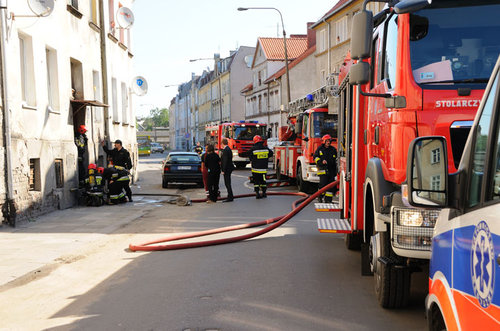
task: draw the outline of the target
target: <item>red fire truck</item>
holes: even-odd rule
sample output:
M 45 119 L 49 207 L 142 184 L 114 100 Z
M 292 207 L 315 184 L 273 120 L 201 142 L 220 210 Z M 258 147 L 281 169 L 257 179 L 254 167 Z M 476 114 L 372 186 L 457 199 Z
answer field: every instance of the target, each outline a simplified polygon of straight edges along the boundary
M 274 162 L 278 181 L 287 178 L 295 179 L 300 191 L 308 192 L 314 184 L 319 183 L 319 178 L 317 174 L 317 167 L 313 159 L 313 155 L 315 151 L 321 144 L 321 137 L 326 134 L 330 134 L 333 138 L 337 136 L 337 114 L 330 114 L 328 110 L 328 100 L 325 86 L 304 97 L 296 100 L 290 103 L 289 108 L 288 120 L 290 127 L 281 127 L 280 136 L 281 144 L 274 147 Z M 336 140 L 332 143 L 336 148 Z
M 243 168 L 249 163 L 248 157 L 242 157 L 241 154 L 249 150 L 253 144 L 253 138 L 255 135 L 259 135 L 266 139 L 267 135 L 266 129 L 267 125 L 256 121 L 242 121 L 238 122 L 225 122 L 206 125 L 205 131 L 206 133 L 205 144 L 209 143 L 214 144 L 216 151 L 220 148 L 222 138 L 228 138 L 228 146 L 233 150 L 233 161 L 236 167 Z
M 361 248 L 363 274 L 374 274 L 375 291 L 380 304 L 387 308 L 403 307 L 408 301 L 411 273 L 427 267 L 430 256 L 432 236 L 438 212 L 410 207 L 407 201 L 406 170 L 408 147 L 413 139 L 420 136 L 445 136 L 450 153 L 447 162 L 450 174 L 456 171 L 471 126 L 496 58 L 500 52 L 500 22 L 495 13 L 500 12 L 500 1 L 433 0 L 431 5 L 427 0 L 390 1 L 386 9 L 375 16 L 365 8 L 354 17 L 352 27 L 351 54 L 356 63 L 347 61 L 339 77 L 339 128 L 338 143 L 340 191 L 339 198 L 340 217 L 320 226 L 320 232 L 346 232 L 346 243 L 349 249 Z M 442 156 L 437 149 L 425 157 L 437 163 Z M 443 179 L 436 176 L 428 179 L 433 187 L 438 187 Z

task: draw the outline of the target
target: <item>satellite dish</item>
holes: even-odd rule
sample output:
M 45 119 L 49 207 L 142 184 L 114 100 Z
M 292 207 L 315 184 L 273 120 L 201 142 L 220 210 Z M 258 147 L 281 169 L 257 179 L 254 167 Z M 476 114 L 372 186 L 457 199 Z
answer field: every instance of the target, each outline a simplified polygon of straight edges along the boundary
M 135 76 L 132 83 L 132 89 L 135 94 L 139 96 L 143 96 L 146 94 L 147 94 L 148 89 L 148 85 L 146 80 L 144 77 L 140 76 Z
M 31 10 L 36 16 L 45 17 L 50 15 L 54 8 L 54 0 L 27 0 L 28 4 L 28 5 Z
M 134 21 L 134 16 L 132 10 L 127 7 L 120 7 L 117 12 L 116 15 L 116 19 L 119 26 L 124 29 L 128 29 L 129 28 L 133 25 Z
M 248 55 L 244 57 L 244 60 L 248 68 L 251 68 L 253 60 L 253 55 Z

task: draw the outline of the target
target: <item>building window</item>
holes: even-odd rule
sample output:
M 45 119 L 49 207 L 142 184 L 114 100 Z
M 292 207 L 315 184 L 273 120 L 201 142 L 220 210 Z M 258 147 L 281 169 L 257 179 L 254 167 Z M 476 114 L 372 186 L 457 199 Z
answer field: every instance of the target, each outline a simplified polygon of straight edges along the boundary
M 101 91 L 100 80 L 100 73 L 97 71 L 93 71 L 93 99 L 97 101 L 102 101 Z M 96 115 L 96 119 L 95 117 L 96 122 L 102 122 L 103 118 L 103 108 L 101 107 L 93 107 L 93 110 Z
M 24 35 L 19 35 L 20 55 L 20 63 L 21 81 L 22 97 L 23 103 L 28 106 L 36 106 L 36 91 L 34 75 L 34 67 L 32 41 L 31 37 Z
M 442 190 L 441 185 L 441 176 L 439 175 L 434 175 L 432 176 L 431 177 L 431 190 L 434 191 L 438 191 Z
M 258 113 L 261 113 L 262 111 L 262 97 L 260 94 L 258 97 Z
M 126 84 L 122 82 L 121 85 L 121 91 L 122 111 L 122 120 L 123 124 L 129 124 L 128 107 L 128 92 Z
M 58 78 L 57 53 L 54 49 L 46 48 L 46 54 L 47 76 L 47 84 L 48 106 L 49 110 L 55 111 L 59 111 L 60 106 L 59 103 L 59 91 Z
M 338 44 L 343 42 L 348 39 L 347 21 L 347 17 L 345 16 L 339 20 L 335 23 L 336 39 L 336 43 Z
M 325 51 L 327 48 L 327 36 L 326 29 L 323 29 L 319 31 L 318 46 L 318 51 L 321 52 Z
M 435 164 L 440 163 L 441 156 L 441 152 L 439 148 L 438 148 L 431 150 L 431 164 Z
M 38 158 L 34 159 L 30 159 L 29 166 L 30 164 L 29 183 L 29 191 L 41 191 L 41 187 L 40 166 L 40 160 L 41 159 Z
M 55 159 L 55 172 L 56 184 L 56 188 L 63 188 L 64 186 L 64 177 L 63 164 L 63 160 L 61 159 Z
M 112 110 L 113 116 L 113 121 L 114 123 L 118 123 L 120 122 L 119 117 L 118 104 L 117 87 L 117 83 L 116 78 L 112 78 L 112 104 L 113 112 Z
M 115 19 L 114 4 L 114 0 L 109 0 L 109 19 L 110 29 L 110 33 L 114 35 L 115 33 Z
M 91 0 L 90 3 L 90 21 L 96 25 L 98 25 L 98 15 L 97 4 L 97 0 Z

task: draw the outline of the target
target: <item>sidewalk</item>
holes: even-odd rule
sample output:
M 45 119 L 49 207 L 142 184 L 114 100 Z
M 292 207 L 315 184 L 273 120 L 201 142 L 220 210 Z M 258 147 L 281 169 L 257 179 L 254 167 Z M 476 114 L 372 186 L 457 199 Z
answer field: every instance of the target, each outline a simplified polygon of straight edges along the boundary
M 40 217 L 34 222 L 25 223 L 15 228 L 10 227 L 6 225 L 0 226 L 0 241 L 1 245 L 0 260 L 0 291 L 2 286 L 15 281 L 20 283 L 28 281 L 42 271 L 55 267 L 57 263 L 63 262 L 65 256 L 78 256 L 78 250 L 87 245 L 100 239 L 144 215 L 150 211 L 164 205 L 168 197 L 148 197 L 134 196 L 134 202 L 111 206 L 106 205 L 101 207 L 77 207 L 56 211 Z

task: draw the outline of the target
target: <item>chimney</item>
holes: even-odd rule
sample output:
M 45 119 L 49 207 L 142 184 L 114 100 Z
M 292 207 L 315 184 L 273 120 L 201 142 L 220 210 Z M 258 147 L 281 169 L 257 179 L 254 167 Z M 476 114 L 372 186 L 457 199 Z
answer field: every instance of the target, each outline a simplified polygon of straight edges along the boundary
M 311 48 L 312 46 L 316 45 L 316 32 L 315 30 L 310 28 L 314 23 L 315 22 L 308 22 L 307 25 L 307 48 Z

